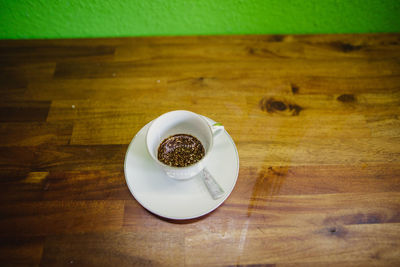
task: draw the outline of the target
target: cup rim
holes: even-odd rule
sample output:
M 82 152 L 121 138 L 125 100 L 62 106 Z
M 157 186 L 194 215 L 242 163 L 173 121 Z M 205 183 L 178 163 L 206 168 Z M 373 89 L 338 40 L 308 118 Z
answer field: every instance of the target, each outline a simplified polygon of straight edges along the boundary
M 154 160 L 159 164 L 164 167 L 173 170 L 186 170 L 194 167 L 205 161 L 208 157 L 213 146 L 214 139 L 213 136 L 213 132 L 211 126 L 203 116 L 194 112 L 186 110 L 174 110 L 162 114 L 153 120 L 151 121 L 146 133 L 146 147 L 147 151 L 153 160 Z M 177 167 L 168 165 L 158 160 L 158 159 L 157 157 L 156 159 L 150 151 L 148 139 L 148 134 L 152 127 L 155 121 L 160 119 L 168 114 L 172 113 L 176 113 L 174 112 L 183 112 L 190 113 L 200 118 L 208 127 L 208 129 L 212 137 L 210 143 L 208 151 L 207 151 L 202 159 L 194 164 L 188 166 L 182 167 Z

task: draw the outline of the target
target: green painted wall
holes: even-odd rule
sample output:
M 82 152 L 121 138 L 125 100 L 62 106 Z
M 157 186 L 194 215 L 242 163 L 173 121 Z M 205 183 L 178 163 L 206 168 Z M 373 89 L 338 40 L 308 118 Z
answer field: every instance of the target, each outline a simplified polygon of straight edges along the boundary
M 105 37 L 120 36 L 181 35 L 216 34 L 243 34 L 320 33 L 357 33 L 380 32 L 400 32 L 400 0 L 247 0 L 105 0 L 0 0 L 0 39 L 29 38 Z

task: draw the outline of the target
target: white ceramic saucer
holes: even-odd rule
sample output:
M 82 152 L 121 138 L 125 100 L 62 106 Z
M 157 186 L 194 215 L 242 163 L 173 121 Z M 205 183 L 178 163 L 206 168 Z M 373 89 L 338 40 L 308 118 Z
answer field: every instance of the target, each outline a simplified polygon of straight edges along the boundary
M 188 180 L 182 181 L 175 180 L 167 176 L 163 170 L 155 163 L 148 153 L 146 146 L 145 137 L 149 124 L 146 124 L 136 135 L 131 142 L 126 153 L 124 166 L 126 182 L 133 196 L 144 208 L 157 215 L 171 219 L 190 219 L 202 216 L 214 210 L 225 201 L 232 191 L 236 183 L 239 170 L 239 159 L 236 147 L 232 139 L 226 131 L 215 137 L 214 145 L 207 168 L 212 174 L 226 193 L 218 200 L 213 200 L 199 175 Z M 215 122 L 204 116 L 211 126 Z

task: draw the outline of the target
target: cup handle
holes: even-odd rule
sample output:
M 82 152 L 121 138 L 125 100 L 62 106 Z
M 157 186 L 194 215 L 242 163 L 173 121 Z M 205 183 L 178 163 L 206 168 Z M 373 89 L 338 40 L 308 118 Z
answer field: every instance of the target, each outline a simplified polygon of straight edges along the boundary
M 211 126 L 211 127 L 213 135 L 213 137 L 215 137 L 219 135 L 224 131 L 224 127 L 221 123 L 217 122 L 215 123 Z

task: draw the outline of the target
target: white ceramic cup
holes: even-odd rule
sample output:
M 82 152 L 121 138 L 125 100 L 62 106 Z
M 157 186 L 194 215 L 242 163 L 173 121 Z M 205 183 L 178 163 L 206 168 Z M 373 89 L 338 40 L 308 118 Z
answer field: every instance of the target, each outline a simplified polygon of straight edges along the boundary
M 166 173 L 170 177 L 179 180 L 183 180 L 188 179 L 197 175 L 206 167 L 209 156 L 213 148 L 213 139 L 225 128 L 221 125 L 210 126 L 206 120 L 201 116 L 193 112 L 182 110 L 177 110 L 166 113 L 160 116 L 151 122 L 146 135 L 146 144 L 148 151 L 152 158 Z M 157 156 L 159 145 L 167 138 L 176 134 L 188 134 L 197 138 L 202 144 L 205 150 L 205 154 L 203 158 L 195 164 L 185 167 L 173 167 L 165 164 L 159 161 Z

